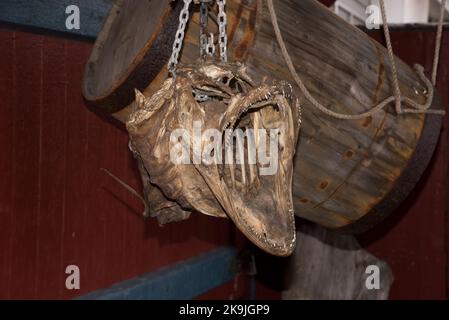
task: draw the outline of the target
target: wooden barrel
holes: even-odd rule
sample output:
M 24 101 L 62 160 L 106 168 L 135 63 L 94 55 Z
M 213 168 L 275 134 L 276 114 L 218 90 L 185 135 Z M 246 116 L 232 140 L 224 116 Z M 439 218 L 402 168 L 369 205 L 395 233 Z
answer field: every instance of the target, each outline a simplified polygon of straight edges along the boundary
M 438 139 L 442 121 L 440 116 L 417 114 L 396 115 L 393 105 L 373 116 L 358 120 L 337 120 L 315 109 L 307 100 L 303 99 L 303 127 L 295 161 L 293 189 L 295 215 L 329 228 L 360 232 L 376 224 L 395 209 L 411 191 L 428 164 Z M 386 49 L 358 29 L 348 24 L 315 0 L 277 0 L 275 4 L 281 30 L 296 69 L 311 92 L 320 102 L 336 112 L 352 114 L 362 113 L 392 94 L 390 66 Z M 167 76 L 167 65 L 183 1 L 160 0 L 132 1 L 119 0 L 113 7 L 93 50 L 84 78 L 84 95 L 95 108 L 111 113 L 124 123 L 130 110 L 128 105 L 134 100 L 134 87 L 151 95 Z M 248 65 L 250 75 L 255 79 L 261 79 L 265 76 L 294 82 L 281 55 L 265 1 L 251 0 L 227 0 L 228 20 L 229 56 L 231 60 L 243 61 Z M 426 88 L 413 69 L 397 58 L 400 85 L 403 95 L 421 103 L 425 102 Z M 188 27 L 181 60 L 186 62 L 198 59 L 199 14 L 197 9 Z M 437 96 L 431 108 L 442 109 Z

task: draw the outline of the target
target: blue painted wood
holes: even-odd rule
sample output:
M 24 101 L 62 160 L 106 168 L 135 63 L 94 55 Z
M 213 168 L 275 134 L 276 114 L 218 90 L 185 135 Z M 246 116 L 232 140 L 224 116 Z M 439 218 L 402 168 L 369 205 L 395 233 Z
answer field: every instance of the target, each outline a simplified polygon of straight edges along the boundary
M 185 300 L 192 299 L 230 281 L 235 277 L 237 270 L 237 254 L 235 249 L 230 247 L 222 247 L 214 251 L 162 269 L 158 271 L 117 284 L 109 288 L 97 291 L 78 298 L 80 300 Z
M 0 21 L 30 27 L 34 27 L 72 34 L 92 38 L 96 38 L 102 27 L 103 22 L 112 6 L 113 0 L 0 0 Z M 68 30 L 66 27 L 66 20 L 68 16 L 65 9 L 70 5 L 77 5 L 80 10 L 80 30 Z

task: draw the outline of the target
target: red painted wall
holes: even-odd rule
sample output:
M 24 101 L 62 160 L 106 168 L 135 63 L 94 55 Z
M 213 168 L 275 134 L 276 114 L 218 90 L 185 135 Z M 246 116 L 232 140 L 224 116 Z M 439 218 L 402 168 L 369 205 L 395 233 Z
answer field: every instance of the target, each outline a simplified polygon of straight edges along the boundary
M 448 115 L 443 120 L 444 126 L 438 148 L 429 167 L 418 185 L 402 206 L 384 223 L 360 238 L 363 245 L 371 252 L 379 257 L 388 261 L 393 270 L 395 280 L 391 293 L 391 299 L 449 299 L 449 266 L 448 262 L 449 252 L 449 214 L 448 210 L 449 198 L 449 136 Z M 427 28 L 410 31 L 394 31 L 392 38 L 395 53 L 409 64 L 420 63 L 428 70 L 432 69 L 433 58 L 435 43 L 435 28 Z M 445 109 L 449 110 L 449 51 L 449 29 L 446 28 L 443 41 L 437 87 Z M 375 32 L 371 34 L 379 40 L 383 39 L 380 32 Z
M 83 101 L 80 90 L 84 67 L 93 44 L 51 36 L 46 36 L 0 28 L 0 144 L 2 152 L 0 159 L 0 298 L 70 298 L 153 270 L 233 242 L 230 222 L 195 214 L 189 221 L 160 228 L 153 219 L 144 223 L 141 217 L 142 205 L 99 169 L 107 168 L 139 190 L 140 182 L 133 160 L 127 147 L 128 139 L 124 131 L 89 111 Z M 71 264 L 77 264 L 81 270 L 81 292 L 70 292 L 65 289 L 65 267 Z M 222 298 L 228 297 L 229 292 L 223 292 Z

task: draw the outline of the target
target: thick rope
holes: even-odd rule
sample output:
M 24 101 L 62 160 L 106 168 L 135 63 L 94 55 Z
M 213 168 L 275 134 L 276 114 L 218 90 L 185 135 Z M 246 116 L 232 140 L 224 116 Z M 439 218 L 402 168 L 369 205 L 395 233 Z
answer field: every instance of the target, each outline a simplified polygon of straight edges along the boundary
M 434 57 L 433 66 L 432 79 L 432 83 L 435 87 L 436 84 L 438 68 L 439 64 L 441 47 L 443 31 L 444 18 L 445 14 L 446 4 L 447 0 L 442 0 L 439 20 L 437 33 L 436 38 L 436 44 Z
M 394 92 L 396 104 L 396 110 L 397 114 L 401 114 L 403 112 L 402 107 L 402 101 L 400 88 L 396 64 L 392 46 L 389 28 L 384 0 L 379 0 L 381 9 L 381 13 L 382 17 L 384 34 L 385 35 L 386 45 L 387 49 L 392 70 L 393 78 L 393 82 Z
M 405 113 L 428 113 L 444 115 L 446 111 L 440 110 L 429 110 L 433 100 L 434 94 L 434 89 L 432 83 L 425 77 L 423 66 L 415 65 L 415 69 L 419 77 L 427 85 L 428 93 L 427 102 L 422 105 L 417 103 L 409 98 L 401 96 L 398 78 L 390 36 L 389 30 L 386 21 L 386 12 L 384 4 L 384 0 L 381 0 L 381 9 L 384 22 L 384 31 L 388 47 L 390 62 L 392 66 L 395 95 L 387 98 L 367 111 L 363 113 L 355 115 L 344 114 L 335 112 L 329 109 L 317 101 L 311 94 L 298 74 L 284 42 L 279 26 L 277 17 L 272 0 L 267 0 L 268 7 L 275 34 L 285 61 L 291 74 L 299 88 L 309 102 L 320 111 L 334 118 L 346 120 L 352 120 L 365 118 L 371 116 L 384 109 L 391 102 L 396 101 L 396 110 L 398 114 Z M 402 109 L 402 101 L 414 109 Z M 439 40 L 441 41 L 441 36 Z

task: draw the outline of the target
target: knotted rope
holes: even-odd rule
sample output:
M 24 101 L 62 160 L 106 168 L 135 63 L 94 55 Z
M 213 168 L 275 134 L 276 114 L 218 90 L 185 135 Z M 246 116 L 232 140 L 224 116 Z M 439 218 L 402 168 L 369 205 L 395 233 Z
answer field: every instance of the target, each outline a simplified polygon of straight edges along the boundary
M 387 19 L 384 0 L 380 0 L 383 23 L 383 28 L 387 45 L 388 54 L 392 70 L 394 91 L 394 95 L 387 98 L 367 111 L 356 115 L 344 114 L 332 111 L 315 99 L 307 88 L 297 72 L 290 55 L 287 49 L 279 26 L 276 12 L 272 0 L 267 0 L 267 3 L 274 31 L 285 61 L 291 74 L 299 88 L 309 102 L 320 111 L 334 118 L 346 120 L 362 119 L 371 116 L 384 109 L 391 102 L 396 101 L 396 110 L 397 114 L 410 113 L 420 113 L 444 115 L 446 111 L 440 110 L 429 110 L 432 104 L 434 96 L 434 90 L 433 83 L 425 76 L 423 67 L 419 65 L 414 66 L 419 78 L 426 84 L 428 91 L 427 100 L 425 104 L 420 104 L 407 97 L 402 97 L 400 89 L 398 77 Z M 442 35 L 444 16 L 444 11 L 446 0 L 443 0 L 441 14 L 438 28 L 434 59 L 434 65 L 432 79 L 436 79 Z M 403 103 L 411 107 L 406 109 L 401 108 Z

